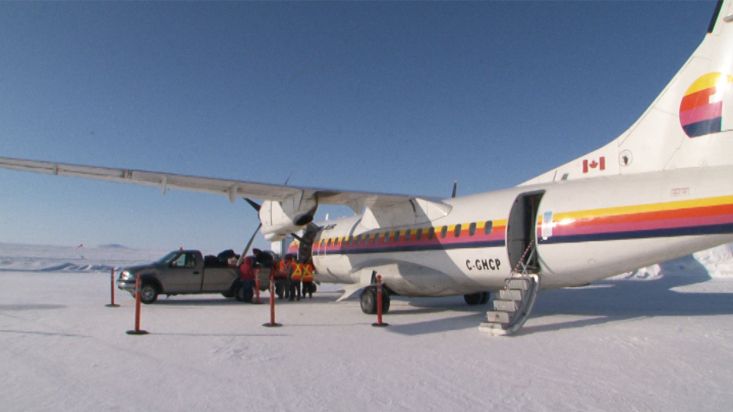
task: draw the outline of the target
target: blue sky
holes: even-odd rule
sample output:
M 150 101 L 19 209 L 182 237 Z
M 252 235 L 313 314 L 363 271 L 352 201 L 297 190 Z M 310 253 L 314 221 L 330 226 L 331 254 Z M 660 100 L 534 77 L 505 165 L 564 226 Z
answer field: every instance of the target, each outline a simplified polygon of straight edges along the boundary
M 475 193 L 512 186 L 606 143 L 626 129 L 657 95 L 703 37 L 715 4 L 711 1 L 623 2 L 406 2 L 280 3 L 0 2 L 0 156 L 16 157 L 278 183 L 290 176 L 290 184 L 357 190 L 449 196 L 453 180 L 459 180 L 459 194 Z M 118 243 L 133 247 L 170 249 L 182 245 L 214 252 L 227 248 L 240 249 L 257 224 L 256 216 L 242 200 L 232 205 L 223 197 L 180 191 L 162 193 L 152 188 L 0 170 L 0 242 L 92 245 Z

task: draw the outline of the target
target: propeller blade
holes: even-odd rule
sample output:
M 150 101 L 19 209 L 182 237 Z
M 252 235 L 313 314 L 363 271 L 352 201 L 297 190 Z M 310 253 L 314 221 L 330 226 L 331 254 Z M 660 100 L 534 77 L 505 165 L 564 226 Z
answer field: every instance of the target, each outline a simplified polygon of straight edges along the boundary
M 259 231 L 262 226 L 262 223 L 260 223 L 250 238 L 245 247 L 237 263 L 237 267 L 241 264 L 243 260 L 246 256 L 255 238 Z
M 244 200 L 257 211 L 259 212 L 261 208 L 261 205 L 250 199 L 245 197 Z

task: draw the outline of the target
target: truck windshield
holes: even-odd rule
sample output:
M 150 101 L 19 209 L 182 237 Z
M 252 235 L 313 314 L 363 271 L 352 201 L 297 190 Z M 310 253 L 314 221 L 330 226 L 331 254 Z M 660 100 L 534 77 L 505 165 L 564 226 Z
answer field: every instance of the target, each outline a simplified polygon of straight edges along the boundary
M 157 263 L 168 263 L 174 259 L 179 253 L 178 251 L 174 251 L 172 252 L 171 252 L 166 255 L 158 260 Z

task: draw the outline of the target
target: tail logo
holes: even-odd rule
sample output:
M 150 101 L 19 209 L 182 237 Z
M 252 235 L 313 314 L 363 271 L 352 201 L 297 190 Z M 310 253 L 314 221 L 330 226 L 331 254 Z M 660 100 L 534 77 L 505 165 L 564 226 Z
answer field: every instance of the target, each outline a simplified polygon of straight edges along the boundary
M 733 82 L 733 76 L 716 73 L 707 73 L 696 80 L 686 91 L 680 105 L 679 115 L 682 128 L 688 137 L 694 138 L 722 131 L 724 97 L 730 89 Z

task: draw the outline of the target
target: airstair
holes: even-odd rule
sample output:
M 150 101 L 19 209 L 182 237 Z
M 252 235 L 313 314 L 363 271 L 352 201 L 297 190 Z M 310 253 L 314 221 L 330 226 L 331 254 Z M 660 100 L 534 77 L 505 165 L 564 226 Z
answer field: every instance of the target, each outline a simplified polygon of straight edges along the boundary
M 498 296 L 492 300 L 493 309 L 487 312 L 485 321 L 479 326 L 479 330 L 483 331 L 495 336 L 502 335 L 510 335 L 518 331 L 524 324 L 528 318 L 534 305 L 540 286 L 540 279 L 537 268 L 531 266 L 526 262 L 532 262 L 536 250 L 531 242 L 527 247 L 518 263 L 512 272 L 511 277 L 505 279 L 505 287 L 499 291 Z M 525 258 L 529 252 L 529 258 Z

